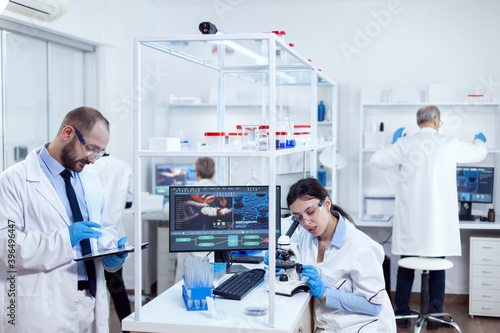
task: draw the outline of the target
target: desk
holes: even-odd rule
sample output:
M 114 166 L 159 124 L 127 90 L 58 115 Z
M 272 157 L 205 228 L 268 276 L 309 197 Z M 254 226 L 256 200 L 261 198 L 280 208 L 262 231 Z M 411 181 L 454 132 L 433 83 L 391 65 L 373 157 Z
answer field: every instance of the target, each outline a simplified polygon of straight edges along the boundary
M 482 221 L 478 220 L 464 221 L 459 221 L 459 228 L 462 230 L 500 230 L 500 221 L 492 222 Z M 391 221 L 386 222 L 366 221 L 355 221 L 355 224 L 359 227 L 382 227 L 393 228 L 393 223 L 391 218 Z
M 153 212 L 146 212 L 141 215 L 143 222 L 141 225 L 142 229 L 142 242 L 149 241 L 151 246 L 145 251 L 141 251 L 143 262 L 142 272 L 143 280 L 142 288 L 145 295 L 151 295 L 154 283 L 157 281 L 157 271 L 158 265 L 157 261 L 159 249 L 162 248 L 158 242 L 158 233 L 162 226 L 167 224 L 166 219 L 167 215 L 162 211 L 155 211 Z M 135 267 L 134 258 L 135 254 L 131 253 L 124 264 L 123 271 L 123 277 L 125 285 L 128 289 L 133 289 L 135 278 Z M 135 240 L 135 228 L 134 213 L 132 209 L 126 209 L 122 218 L 125 233 L 128 237 L 128 244 L 133 244 Z M 164 263 L 165 267 L 172 266 L 166 260 Z M 168 250 L 168 242 L 167 244 L 167 252 Z
M 459 221 L 460 230 L 461 229 L 482 230 L 500 230 L 500 222 L 495 222 L 481 221 L 477 219 L 478 220 L 468 221 Z
M 217 310 L 225 312 L 228 316 L 228 320 L 217 320 L 211 317 L 211 313 L 207 311 L 187 311 L 182 298 L 182 282 L 179 282 L 161 294 L 141 308 L 141 321 L 134 321 L 134 312 L 122 321 L 122 330 L 141 332 L 159 332 L 210 333 L 233 332 L 272 333 L 312 332 L 313 326 L 310 303 L 311 298 L 310 293 L 300 293 L 290 297 L 275 295 L 275 319 L 274 328 L 268 328 L 269 319 L 268 315 L 260 317 L 251 317 L 244 314 L 244 309 L 253 306 L 268 307 L 268 294 L 266 290 L 268 282 L 268 274 L 266 274 L 264 281 L 243 298 L 243 300 L 239 301 L 216 298 L 215 303 Z
M 469 239 L 472 237 L 500 237 L 500 221 L 493 222 L 481 221 L 477 219 L 473 221 L 459 221 L 460 234 L 462 245 L 462 256 L 451 256 L 446 258 L 453 262 L 454 266 L 446 278 L 446 294 L 469 295 L 469 289 Z M 399 255 L 391 255 L 392 251 L 390 237 L 393 225 L 393 220 L 386 222 L 380 222 L 356 221 L 356 225 L 373 239 L 380 243 L 383 243 L 385 251 L 391 259 L 391 290 L 394 291 L 396 287 L 397 275 Z M 420 292 L 420 281 L 416 280 L 412 289 L 413 292 Z

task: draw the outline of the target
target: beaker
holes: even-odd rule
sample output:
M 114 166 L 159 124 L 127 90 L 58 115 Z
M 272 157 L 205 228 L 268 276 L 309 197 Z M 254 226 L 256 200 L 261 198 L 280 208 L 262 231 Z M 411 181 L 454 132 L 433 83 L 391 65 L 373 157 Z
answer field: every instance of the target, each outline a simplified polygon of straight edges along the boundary
M 265 125 L 261 125 L 258 130 L 257 133 L 257 143 L 256 145 L 258 150 L 268 150 L 269 146 L 269 126 Z
M 296 143 L 294 135 L 294 127 L 292 121 L 290 117 L 285 117 L 285 123 L 284 130 L 286 133 L 286 141 L 285 139 L 286 144 L 286 148 L 294 148 L 296 145 Z
M 256 133 L 258 129 L 258 125 L 242 125 L 243 136 L 242 141 L 242 146 L 244 150 L 254 150 L 256 147 Z
M 241 144 L 242 133 L 241 133 L 232 132 L 228 133 L 228 149 L 231 150 L 241 150 L 242 142 Z
M 205 132 L 205 140 L 206 146 L 208 150 L 222 150 L 224 146 L 225 136 L 225 132 Z

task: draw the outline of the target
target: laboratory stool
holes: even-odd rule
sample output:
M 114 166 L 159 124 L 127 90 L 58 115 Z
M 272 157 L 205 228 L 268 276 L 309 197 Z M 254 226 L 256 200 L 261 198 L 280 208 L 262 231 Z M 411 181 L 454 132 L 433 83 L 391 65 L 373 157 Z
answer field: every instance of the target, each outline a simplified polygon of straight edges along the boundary
M 414 330 L 415 333 L 420 332 L 425 321 L 432 321 L 447 324 L 455 328 L 460 333 L 462 332 L 458 324 L 454 321 L 452 316 L 447 313 L 430 313 L 429 278 L 429 271 L 440 270 L 445 270 L 453 267 L 453 263 L 449 260 L 440 258 L 412 257 L 406 257 L 398 260 L 398 265 L 407 269 L 422 270 L 421 285 L 420 312 L 412 310 L 412 314 L 406 315 L 397 315 L 395 319 L 417 319 Z

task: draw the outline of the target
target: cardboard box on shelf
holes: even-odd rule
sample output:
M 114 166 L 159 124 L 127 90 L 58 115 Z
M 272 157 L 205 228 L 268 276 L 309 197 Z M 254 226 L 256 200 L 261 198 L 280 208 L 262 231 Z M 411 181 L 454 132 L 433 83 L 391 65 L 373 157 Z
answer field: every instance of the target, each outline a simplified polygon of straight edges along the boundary
M 457 92 L 455 87 L 449 85 L 443 84 L 429 84 L 427 90 L 427 96 L 426 100 L 431 103 L 452 103 L 457 102 Z

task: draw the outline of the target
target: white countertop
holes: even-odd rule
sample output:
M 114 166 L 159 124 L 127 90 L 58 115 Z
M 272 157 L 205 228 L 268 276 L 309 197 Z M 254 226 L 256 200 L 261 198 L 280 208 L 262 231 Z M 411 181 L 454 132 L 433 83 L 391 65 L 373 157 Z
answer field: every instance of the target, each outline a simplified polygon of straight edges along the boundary
M 302 314 L 308 308 L 311 297 L 309 293 L 299 293 L 291 297 L 276 295 L 274 328 L 269 328 L 269 315 L 258 317 L 252 317 L 244 314 L 244 309 L 248 307 L 264 307 L 269 309 L 269 296 L 267 290 L 268 273 L 263 282 L 240 301 L 216 298 L 215 303 L 217 311 L 225 313 L 229 319 L 223 320 L 214 319 L 209 311 L 187 311 L 182 296 L 182 281 L 170 288 L 142 307 L 140 312 L 141 320 L 135 322 L 135 312 L 122 321 L 122 330 L 145 332 L 155 332 L 210 333 L 233 332 L 237 329 L 243 332 L 261 333 L 268 332 L 292 332 L 297 325 Z
M 479 230 L 500 230 L 500 221 L 492 222 L 475 220 L 473 221 L 459 221 L 459 225 L 460 229 Z M 392 220 L 387 222 L 367 221 L 355 221 L 355 224 L 360 227 L 391 227 L 392 229 L 393 224 Z

